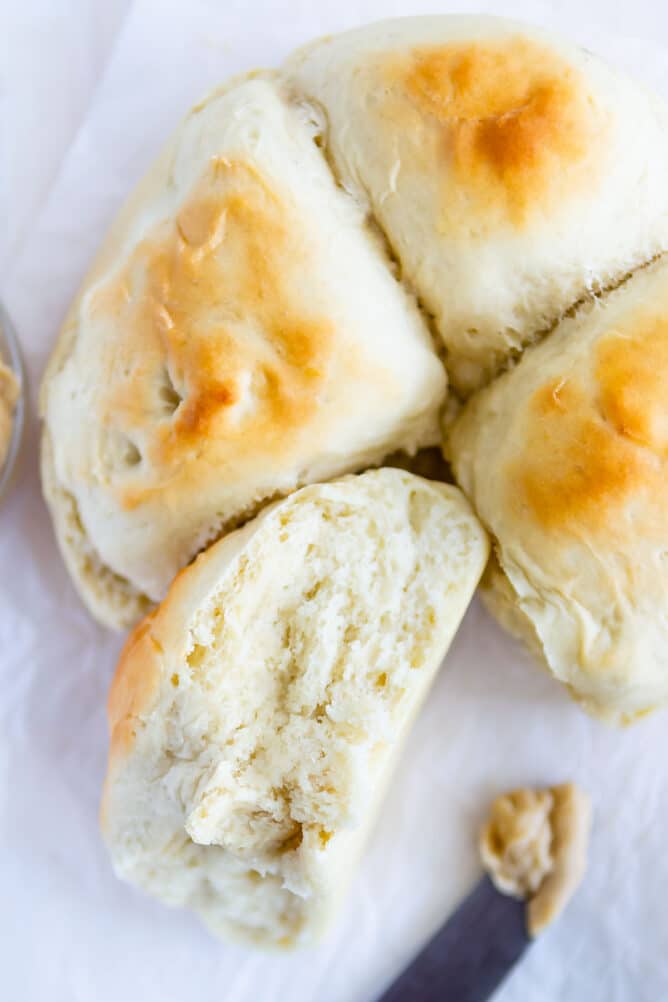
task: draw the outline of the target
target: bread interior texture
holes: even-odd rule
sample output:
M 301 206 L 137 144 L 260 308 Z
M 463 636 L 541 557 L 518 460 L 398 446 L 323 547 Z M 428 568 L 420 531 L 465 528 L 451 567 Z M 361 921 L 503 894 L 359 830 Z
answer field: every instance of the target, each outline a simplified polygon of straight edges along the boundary
M 123 845 L 116 856 L 122 874 L 175 904 L 192 906 L 216 932 L 280 944 L 298 941 L 306 926 L 310 935 L 343 887 L 355 845 L 369 822 L 370 810 L 400 734 L 412 716 L 446 648 L 475 582 L 462 589 L 462 578 L 475 577 L 484 562 L 484 545 L 461 498 L 455 507 L 443 503 L 442 492 L 458 493 L 451 487 L 423 485 L 391 505 L 351 504 L 343 497 L 320 498 L 318 504 L 292 504 L 269 515 L 275 521 L 270 555 L 261 530 L 228 567 L 219 590 L 190 618 L 185 657 L 170 664 L 165 652 L 159 704 L 139 729 L 131 766 L 119 775 L 115 791 L 131 824 L 123 824 Z M 383 471 L 375 477 L 415 479 L 395 471 Z M 447 538 L 449 572 L 444 573 L 444 542 Z

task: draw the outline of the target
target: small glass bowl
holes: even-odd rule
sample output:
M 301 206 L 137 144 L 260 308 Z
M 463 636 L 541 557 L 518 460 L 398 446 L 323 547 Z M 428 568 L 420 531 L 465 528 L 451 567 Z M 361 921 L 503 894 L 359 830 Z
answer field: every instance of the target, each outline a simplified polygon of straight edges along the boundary
M 13 372 L 19 383 L 19 394 L 14 410 L 12 431 L 10 443 L 4 462 L 0 468 L 0 503 L 4 499 L 9 487 L 16 468 L 22 442 L 25 423 L 25 415 L 27 395 L 25 373 L 23 362 L 18 341 L 14 327 L 1 302 L 0 303 L 0 358 Z

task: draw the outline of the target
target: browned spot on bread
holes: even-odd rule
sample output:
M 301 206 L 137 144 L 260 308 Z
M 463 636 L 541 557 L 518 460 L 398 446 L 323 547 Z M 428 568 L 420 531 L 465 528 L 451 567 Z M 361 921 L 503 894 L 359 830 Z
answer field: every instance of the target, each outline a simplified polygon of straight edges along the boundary
M 111 757 L 126 754 L 132 746 L 139 717 L 149 704 L 158 687 L 159 679 L 158 647 L 152 633 L 152 627 L 156 614 L 155 612 L 148 615 L 131 633 L 122 651 L 112 683 L 108 700 L 108 717 L 111 736 Z
M 580 73 L 549 48 L 519 36 L 498 41 L 457 43 L 414 49 L 409 58 L 388 62 L 385 74 L 395 98 L 403 94 L 414 111 L 412 128 L 418 146 L 429 159 L 421 168 L 432 173 L 440 165 L 446 181 L 442 197 L 443 216 L 450 226 L 479 215 L 496 224 L 506 221 L 520 227 L 574 193 L 590 190 L 593 171 L 597 171 L 602 152 L 605 117 L 593 100 Z
M 332 370 L 356 366 L 351 352 L 336 354 L 333 324 L 314 307 L 308 281 L 310 250 L 303 228 L 279 193 L 249 164 L 219 159 L 210 168 L 174 221 L 165 224 L 137 246 L 123 272 L 97 292 L 92 308 L 115 329 L 106 344 L 110 389 L 103 403 L 103 420 L 122 429 L 132 440 L 134 427 L 142 430 L 144 463 L 116 486 L 121 503 L 129 509 L 147 499 L 154 491 L 177 490 L 179 482 L 193 477 L 193 463 L 200 462 L 199 478 L 209 470 L 233 467 L 241 477 L 246 463 L 257 463 L 262 455 L 275 462 L 295 448 L 295 442 L 317 413 Z M 165 367 L 180 401 L 171 414 L 158 410 L 158 394 Z
M 597 376 L 600 387 L 601 406 L 604 414 L 618 433 L 652 450 L 662 457 L 668 456 L 668 316 L 649 314 L 636 323 L 636 334 L 625 330 L 610 334 L 599 345 L 597 357 Z
M 598 412 L 580 385 L 570 382 L 561 386 L 557 383 L 548 384 L 535 394 L 529 410 L 528 421 L 531 426 L 520 461 L 513 464 L 511 483 L 520 485 L 521 494 L 538 522 L 549 528 L 561 527 L 590 529 L 605 528 L 613 512 L 617 510 L 642 477 L 643 457 L 637 456 L 630 443 L 619 437 Z
M 637 313 L 631 322 L 605 334 L 595 345 L 590 382 L 586 382 L 581 367 L 537 390 L 530 402 L 527 418 L 528 433 L 520 457 L 513 462 L 509 480 L 513 492 L 519 486 L 518 497 L 543 527 L 594 534 L 599 530 L 617 537 L 650 530 L 665 520 L 668 443 L 668 317 L 649 313 L 639 317 Z

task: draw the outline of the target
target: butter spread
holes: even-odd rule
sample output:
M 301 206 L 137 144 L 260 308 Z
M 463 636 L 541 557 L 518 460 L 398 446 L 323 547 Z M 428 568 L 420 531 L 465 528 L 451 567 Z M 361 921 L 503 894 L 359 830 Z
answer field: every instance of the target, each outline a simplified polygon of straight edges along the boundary
M 498 797 L 491 806 L 489 818 L 481 832 L 480 851 L 483 863 L 496 887 L 503 892 L 521 898 L 528 898 L 527 924 L 530 935 L 536 936 L 559 915 L 581 882 L 586 866 L 586 857 L 591 821 L 591 805 L 588 797 L 572 782 L 543 790 L 519 789 Z

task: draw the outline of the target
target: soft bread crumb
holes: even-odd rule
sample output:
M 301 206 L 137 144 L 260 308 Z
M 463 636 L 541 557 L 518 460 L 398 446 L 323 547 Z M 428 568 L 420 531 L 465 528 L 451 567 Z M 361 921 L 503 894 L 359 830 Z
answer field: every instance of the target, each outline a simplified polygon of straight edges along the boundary
M 403 738 L 467 606 L 487 557 L 487 540 L 457 488 L 429 482 L 399 470 L 386 469 L 304 489 L 266 511 L 251 524 L 212 547 L 178 577 L 163 605 L 138 629 L 124 651 L 110 697 L 111 751 L 103 810 L 103 825 L 118 874 L 170 903 L 194 908 L 214 933 L 276 946 L 309 942 L 318 936 L 344 889 Z
M 519 898 L 529 898 L 527 913 L 527 927 L 531 936 L 537 936 L 562 912 L 583 878 L 591 823 L 591 805 L 588 796 L 571 782 L 544 790 L 519 789 L 498 797 L 492 804 L 488 820 L 482 830 L 479 844 L 482 861 L 496 887 L 503 892 Z

